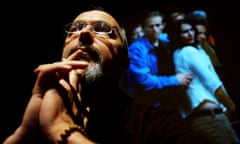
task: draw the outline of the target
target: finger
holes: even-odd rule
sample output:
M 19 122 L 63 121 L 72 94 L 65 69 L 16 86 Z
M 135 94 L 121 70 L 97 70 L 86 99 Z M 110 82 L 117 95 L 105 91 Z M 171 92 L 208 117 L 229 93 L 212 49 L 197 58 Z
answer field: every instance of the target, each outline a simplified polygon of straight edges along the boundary
M 72 70 L 69 74 L 69 81 L 70 83 L 77 92 L 77 88 L 78 82 L 81 76 L 77 74 L 75 70 Z
M 77 50 L 68 57 L 67 56 L 66 60 L 74 60 L 78 58 L 79 58 L 79 56 L 83 53 L 81 49 L 79 49 Z
M 35 74 L 39 74 L 41 72 L 50 73 L 55 72 L 60 70 L 64 71 L 62 70 L 67 70 L 67 71 L 71 70 L 72 66 L 71 68 L 71 65 L 62 63 L 60 62 L 56 62 L 52 64 L 43 64 L 38 66 L 34 71 Z
M 71 65 L 65 64 L 60 63 L 62 62 L 55 62 L 57 63 L 47 64 L 43 64 L 38 66 L 34 71 L 34 72 L 37 76 L 36 82 L 35 84 L 32 92 L 35 93 L 44 94 L 47 89 L 51 87 L 55 84 L 59 82 L 57 81 L 62 77 L 63 77 L 61 73 L 67 73 L 72 69 Z
M 85 129 L 87 127 L 88 119 L 88 115 L 87 115 L 85 117 L 84 115 L 83 121 L 83 125 Z M 90 112 L 90 108 L 88 107 L 86 107 L 86 112 L 89 113 Z
M 64 79 L 68 81 L 69 77 L 69 72 L 70 72 L 74 69 L 85 69 L 88 65 L 88 63 L 83 61 L 65 61 L 61 62 L 55 63 L 55 70 L 59 79 L 63 78 Z

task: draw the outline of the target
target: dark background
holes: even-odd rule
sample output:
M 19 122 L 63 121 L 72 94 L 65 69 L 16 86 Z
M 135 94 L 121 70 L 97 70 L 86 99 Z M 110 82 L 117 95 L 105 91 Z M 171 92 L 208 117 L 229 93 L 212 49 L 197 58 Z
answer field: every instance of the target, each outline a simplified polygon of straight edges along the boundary
M 211 32 L 215 38 L 217 44 L 216 51 L 224 67 L 224 83 L 232 98 L 236 104 L 239 111 L 240 99 L 240 91 L 239 64 L 237 58 L 239 58 L 239 22 L 238 8 L 236 3 L 229 0 L 140 0 L 127 0 L 129 1 L 119 0 L 112 1 L 104 0 L 62 0 L 58 2 L 42 0 L 32 1 L 27 2 L 23 1 L 9 1 L 3 5 L 5 10 L 2 12 L 1 29 L 2 38 L 1 55 L 2 60 L 1 71 L 1 93 L 1 141 L 15 129 L 20 124 L 24 109 L 31 95 L 31 91 L 35 78 L 32 72 L 35 67 L 40 64 L 52 62 L 60 59 L 64 37 L 64 33 L 63 29 L 64 25 L 72 21 L 81 11 L 90 9 L 99 6 L 111 13 L 119 20 L 124 27 L 128 27 L 141 18 L 141 14 L 146 10 L 155 9 L 159 10 L 167 15 L 174 11 L 181 11 L 188 12 L 192 10 L 199 9 L 205 10 L 208 14 Z

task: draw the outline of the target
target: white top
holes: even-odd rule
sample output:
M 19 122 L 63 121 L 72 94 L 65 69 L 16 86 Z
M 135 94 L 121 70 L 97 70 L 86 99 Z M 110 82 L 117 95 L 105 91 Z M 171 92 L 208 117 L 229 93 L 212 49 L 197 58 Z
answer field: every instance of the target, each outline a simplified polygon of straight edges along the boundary
M 223 105 L 219 103 L 214 94 L 217 88 L 221 86 L 223 84 L 216 72 L 211 62 L 209 57 L 201 47 L 195 48 L 197 47 L 189 46 L 183 46 L 185 47 L 175 50 L 175 51 L 173 55 L 174 56 L 174 60 L 176 71 L 178 74 L 180 72 L 192 74 L 193 78 L 193 79 L 188 88 L 187 89 L 187 95 L 188 97 L 184 99 L 184 96 L 177 98 L 177 102 L 179 106 L 182 116 L 185 117 L 204 100 L 207 99 L 214 102 L 220 106 L 221 107 L 225 109 Z

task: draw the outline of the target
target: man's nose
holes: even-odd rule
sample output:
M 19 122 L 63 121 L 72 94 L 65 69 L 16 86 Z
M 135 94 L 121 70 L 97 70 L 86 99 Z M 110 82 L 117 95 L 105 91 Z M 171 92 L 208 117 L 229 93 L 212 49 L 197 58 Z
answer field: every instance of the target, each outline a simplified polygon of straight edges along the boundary
M 84 45 L 91 45 L 93 42 L 93 37 L 91 33 L 92 32 L 90 32 L 86 30 L 85 30 L 81 32 L 79 37 L 79 41 Z

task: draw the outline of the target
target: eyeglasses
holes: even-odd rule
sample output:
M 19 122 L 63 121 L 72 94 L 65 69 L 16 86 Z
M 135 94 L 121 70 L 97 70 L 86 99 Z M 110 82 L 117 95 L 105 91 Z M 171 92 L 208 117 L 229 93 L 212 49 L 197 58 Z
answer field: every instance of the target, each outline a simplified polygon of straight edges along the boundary
M 84 28 L 88 25 L 91 25 L 92 31 L 97 34 L 111 34 L 113 30 L 114 27 L 109 24 L 105 22 L 97 22 L 92 24 L 88 24 L 81 21 L 76 21 L 76 22 L 68 24 L 65 27 L 65 32 L 69 34 L 76 34 L 78 33 Z

